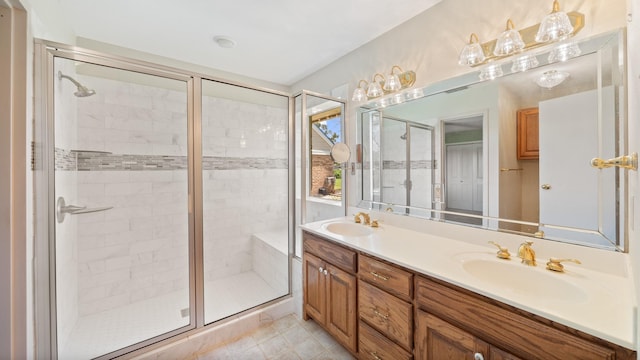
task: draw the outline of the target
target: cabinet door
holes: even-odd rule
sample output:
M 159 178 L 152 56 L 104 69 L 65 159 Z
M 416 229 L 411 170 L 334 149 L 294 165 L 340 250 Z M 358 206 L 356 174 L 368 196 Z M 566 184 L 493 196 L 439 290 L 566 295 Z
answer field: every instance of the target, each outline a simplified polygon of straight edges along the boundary
M 326 323 L 326 311 L 327 307 L 326 300 L 326 277 L 324 274 L 325 266 L 322 260 L 310 254 L 305 252 L 303 257 L 304 283 L 304 309 L 305 315 L 309 315 L 318 322 L 322 324 Z
M 519 160 L 530 159 L 539 159 L 539 112 L 538 108 L 529 108 L 520 110 L 517 113 L 517 149 L 518 147 L 517 157 Z
M 351 351 L 356 352 L 357 339 L 356 334 L 357 323 L 356 310 L 356 277 L 334 266 L 327 264 L 328 271 L 326 289 L 327 293 L 328 309 L 326 321 L 326 325 L 330 333 L 346 346 Z
M 418 311 L 416 319 L 416 339 L 415 358 L 421 360 L 477 359 L 489 359 L 489 345 L 470 334 L 432 315 L 422 311 Z
M 522 360 L 522 359 L 493 346 L 491 346 L 490 353 L 490 360 Z

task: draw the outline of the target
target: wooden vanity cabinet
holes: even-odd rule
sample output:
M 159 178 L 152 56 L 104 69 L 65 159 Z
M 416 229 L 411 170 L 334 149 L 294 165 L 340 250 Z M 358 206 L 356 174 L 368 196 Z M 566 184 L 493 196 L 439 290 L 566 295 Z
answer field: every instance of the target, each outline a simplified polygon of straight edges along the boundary
M 473 359 L 475 354 L 479 352 L 484 360 L 506 359 L 583 360 L 596 359 L 635 359 L 635 352 L 604 341 L 578 331 L 496 301 L 446 283 L 420 276 L 415 283 L 417 315 L 416 328 L 416 349 L 415 358 L 420 359 L 450 359 L 443 354 L 465 354 L 464 358 Z
M 532 108 L 522 109 L 517 111 L 517 158 L 520 160 L 528 160 L 539 159 L 539 109 L 537 108 Z
M 303 310 L 305 319 L 311 317 L 359 359 L 384 360 L 430 360 L 453 359 L 496 360 L 518 360 L 523 359 L 560 360 L 636 360 L 636 352 L 468 290 L 428 276 L 410 271 L 394 264 L 340 245 L 303 231 L 304 248 L 303 257 Z
M 303 274 L 304 284 L 303 298 L 305 319 L 311 317 L 329 333 L 349 350 L 355 354 L 357 350 L 356 279 L 356 253 L 353 251 L 304 232 Z
M 381 355 L 384 349 L 377 349 L 378 359 L 394 359 L 398 356 L 402 358 L 412 358 L 413 342 L 413 315 L 412 290 L 413 274 L 390 264 L 360 253 L 359 258 L 358 275 L 360 279 L 358 286 L 358 310 L 360 326 L 370 330 L 368 334 L 376 333 L 372 337 L 386 340 L 377 344 L 383 344 L 395 354 L 403 354 L 392 357 L 388 353 L 386 357 Z M 361 347 L 367 347 L 361 338 Z

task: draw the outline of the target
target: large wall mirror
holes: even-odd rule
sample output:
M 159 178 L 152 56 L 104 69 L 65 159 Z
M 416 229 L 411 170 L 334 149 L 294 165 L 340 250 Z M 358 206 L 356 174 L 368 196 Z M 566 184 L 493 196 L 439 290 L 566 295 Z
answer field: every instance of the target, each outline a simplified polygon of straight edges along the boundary
M 496 63 L 506 75 L 487 81 L 479 81 L 478 71 L 431 85 L 422 89 L 423 97 L 389 105 L 389 99 L 402 99 L 398 96 L 370 102 L 358 110 L 358 136 L 362 146 L 362 207 L 377 209 L 454 223 L 522 234 L 609 249 L 625 250 L 627 170 L 618 168 L 596 169 L 589 164 L 592 158 L 610 159 L 627 153 L 624 74 L 624 31 L 620 30 L 586 39 L 568 41 L 531 50 L 526 54 L 536 56 L 538 64 L 525 72 L 511 71 L 512 59 L 503 59 Z

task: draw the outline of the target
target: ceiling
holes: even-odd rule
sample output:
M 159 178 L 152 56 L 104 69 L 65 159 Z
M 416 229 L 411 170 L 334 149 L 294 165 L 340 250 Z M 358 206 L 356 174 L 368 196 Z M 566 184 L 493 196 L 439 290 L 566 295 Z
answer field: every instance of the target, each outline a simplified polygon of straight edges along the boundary
M 91 39 L 250 77 L 283 85 L 291 85 L 441 1 L 437 0 L 327 0 L 320 1 L 288 0 L 142 0 L 58 0 L 76 36 Z M 214 36 L 228 36 L 236 42 L 235 48 L 222 48 L 213 41 Z

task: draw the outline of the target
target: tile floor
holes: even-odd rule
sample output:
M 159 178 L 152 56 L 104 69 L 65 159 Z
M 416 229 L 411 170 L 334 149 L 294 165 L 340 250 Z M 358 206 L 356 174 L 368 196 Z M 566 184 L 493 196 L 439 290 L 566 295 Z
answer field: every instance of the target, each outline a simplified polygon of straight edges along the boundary
M 351 360 L 355 358 L 318 325 L 313 320 L 305 321 L 292 314 L 271 323 L 262 326 L 255 331 L 241 338 L 199 355 L 196 360 L 220 360 L 224 359 L 243 360 L 287 360 L 291 359 L 312 360 Z

